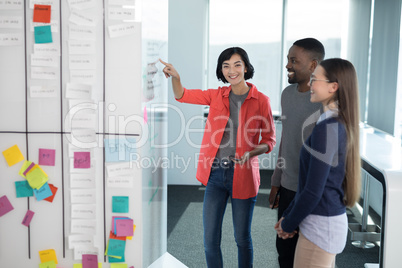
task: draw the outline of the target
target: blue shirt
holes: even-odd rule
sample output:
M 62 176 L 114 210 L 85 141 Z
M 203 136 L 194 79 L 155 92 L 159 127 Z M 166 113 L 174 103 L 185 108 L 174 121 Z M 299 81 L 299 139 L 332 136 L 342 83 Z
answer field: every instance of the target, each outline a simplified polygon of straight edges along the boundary
M 309 138 L 305 142 L 300 153 L 299 183 L 297 192 L 295 197 L 287 209 L 283 214 L 284 219 L 281 225 L 283 230 L 290 233 L 295 230 L 300 223 L 309 215 L 334 216 L 340 215 L 346 212 L 346 208 L 343 202 L 344 194 L 342 185 L 345 175 L 345 165 L 347 138 L 345 126 L 340 122 L 338 117 L 330 117 L 318 122 Z

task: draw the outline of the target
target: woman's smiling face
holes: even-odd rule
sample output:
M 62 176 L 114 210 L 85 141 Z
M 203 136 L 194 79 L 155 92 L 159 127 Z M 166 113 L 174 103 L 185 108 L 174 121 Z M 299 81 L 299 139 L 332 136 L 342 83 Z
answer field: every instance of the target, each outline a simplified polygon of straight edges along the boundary
M 234 53 L 230 59 L 223 62 L 222 67 L 222 73 L 227 81 L 233 86 L 241 83 L 245 83 L 244 75 L 247 71 L 245 64 L 242 59 L 240 55 Z

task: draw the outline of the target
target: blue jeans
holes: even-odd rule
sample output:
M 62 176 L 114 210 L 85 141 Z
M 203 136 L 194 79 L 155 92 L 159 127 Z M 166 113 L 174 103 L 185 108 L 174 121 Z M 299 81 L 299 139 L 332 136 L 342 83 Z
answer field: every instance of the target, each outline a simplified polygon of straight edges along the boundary
M 220 165 L 212 168 L 209 180 L 207 184 L 204 197 L 203 210 L 204 240 L 204 246 L 208 268 L 219 268 L 223 267 L 223 262 L 221 248 L 221 243 L 222 223 L 227 203 L 229 196 L 231 199 L 235 239 L 238 249 L 238 268 L 250 268 L 253 264 L 253 250 L 251 234 L 251 225 L 253 212 L 256 200 L 256 197 L 245 199 L 232 199 L 232 188 L 234 168 L 232 163 L 227 166 Z

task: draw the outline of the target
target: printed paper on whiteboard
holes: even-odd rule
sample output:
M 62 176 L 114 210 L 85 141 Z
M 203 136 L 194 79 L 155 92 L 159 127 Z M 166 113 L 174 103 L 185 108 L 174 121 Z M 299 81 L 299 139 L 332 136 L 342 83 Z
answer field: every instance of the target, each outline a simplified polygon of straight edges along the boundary
M 96 213 L 96 205 L 94 204 L 90 204 L 86 205 L 82 204 L 72 204 L 71 207 L 71 218 L 90 219 L 95 219 Z
M 129 8 L 113 7 L 109 7 L 108 10 L 108 19 L 111 20 L 135 20 L 135 9 L 133 8 Z
M 96 74 L 96 70 L 70 70 L 70 81 L 75 83 L 92 84 L 95 82 Z
M 96 194 L 95 189 L 72 189 L 71 192 L 71 204 L 95 204 L 96 202 Z
M 72 219 L 71 222 L 71 233 L 86 234 L 95 235 L 96 233 L 96 221 L 94 220 L 82 220 Z
M 120 176 L 118 177 L 108 177 L 107 180 L 107 187 L 114 188 L 133 188 L 133 176 Z
M 73 129 L 70 135 L 68 136 L 67 137 L 70 143 L 71 144 L 78 147 L 83 148 L 94 148 L 98 146 L 95 130 L 93 129 Z
M 110 38 L 115 38 L 124 36 L 133 35 L 135 32 L 135 24 L 131 23 L 124 23 L 126 24 L 121 24 L 109 26 L 108 29 L 109 34 Z
M 67 83 L 66 90 L 66 98 L 71 99 L 91 99 L 92 93 L 92 86 L 90 85 L 81 84 L 71 83 Z
M 69 68 L 72 70 L 91 70 L 96 69 L 96 57 L 92 55 L 70 55 L 69 58 Z
M 19 16 L 0 16 L 0 28 L 17 29 L 22 29 L 24 20 L 23 21 L 23 17 Z
M 78 25 L 89 26 L 96 26 L 96 22 L 94 16 L 88 13 L 80 11 L 74 10 L 73 9 L 70 13 L 69 21 Z
M 32 67 L 31 70 L 31 78 L 34 79 L 41 79 L 50 80 L 57 79 L 59 72 L 60 71 L 56 68 L 46 67 Z
M 117 177 L 122 176 L 133 175 L 133 170 L 132 163 L 124 162 L 126 163 L 114 164 L 108 165 L 106 166 L 107 172 L 109 177 Z
M 108 1 L 109 5 L 135 5 L 135 0 L 110 0 Z
M 34 44 L 34 49 L 33 53 L 36 55 L 56 56 L 60 56 L 60 48 L 58 45 L 51 43 L 49 44 Z
M 94 243 L 94 237 L 90 235 L 80 235 L 76 234 L 74 235 L 70 235 L 68 238 L 69 249 L 72 249 L 79 246 L 82 247 L 93 247 Z
M 96 0 L 68 0 L 68 3 L 71 10 L 72 8 L 81 10 L 95 7 L 96 5 Z
M 0 0 L 0 10 L 22 10 L 24 5 L 24 1 L 22 0 Z
M 70 24 L 69 27 L 69 39 L 76 40 L 96 40 L 96 31 L 95 27 L 91 26 L 84 26 L 80 25 Z
M 57 97 L 57 93 L 58 87 L 56 86 L 31 86 L 30 89 L 30 97 L 33 98 L 53 98 Z
M 31 54 L 31 66 L 53 67 L 58 67 L 59 65 L 59 61 L 57 56 L 51 56 L 39 55 Z
M 95 54 L 96 51 L 95 42 L 91 40 L 69 40 L 68 43 L 68 51 L 70 55 L 78 55 Z
M 0 33 L 0 46 L 19 46 L 23 44 L 23 37 L 22 33 Z
M 96 186 L 95 174 L 84 174 L 78 173 L 76 174 L 72 173 L 74 174 L 70 174 L 70 187 L 73 188 L 95 188 Z

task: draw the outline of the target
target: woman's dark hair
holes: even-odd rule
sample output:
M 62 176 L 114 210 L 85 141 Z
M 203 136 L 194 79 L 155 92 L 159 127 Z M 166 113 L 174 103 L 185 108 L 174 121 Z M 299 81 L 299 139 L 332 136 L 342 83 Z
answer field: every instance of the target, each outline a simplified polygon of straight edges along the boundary
M 245 67 L 247 71 L 244 75 L 245 80 L 251 79 L 253 77 L 254 73 L 254 68 L 250 62 L 247 54 L 245 50 L 239 47 L 232 47 L 224 50 L 220 55 L 218 59 L 216 71 L 217 78 L 224 83 L 228 83 L 228 82 L 225 78 L 222 72 L 222 68 L 223 62 L 230 59 L 234 54 L 238 54 L 241 58 L 244 63 L 245 63 Z

